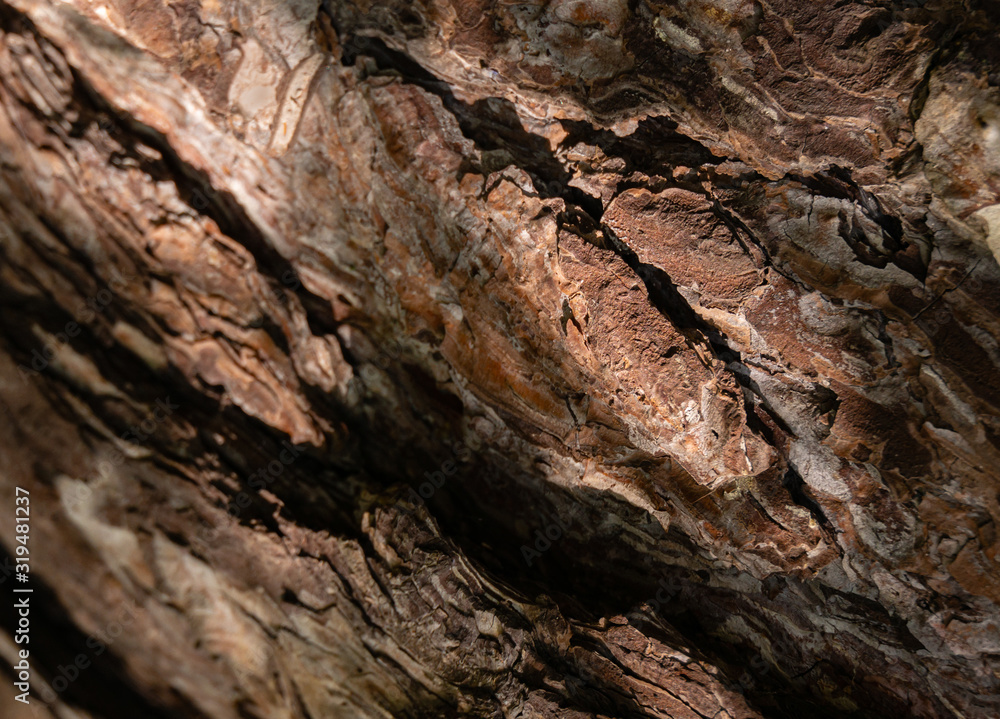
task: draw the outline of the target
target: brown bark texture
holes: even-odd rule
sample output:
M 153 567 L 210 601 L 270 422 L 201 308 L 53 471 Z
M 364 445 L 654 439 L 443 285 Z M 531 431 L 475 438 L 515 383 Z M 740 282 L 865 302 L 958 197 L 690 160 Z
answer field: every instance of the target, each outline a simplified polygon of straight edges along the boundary
M 30 644 L 17 644 L 18 616 L 2 613 L 0 716 L 53 718 L 336 719 L 399 717 L 731 719 L 833 717 L 997 719 L 1000 704 L 1000 5 L 972 0 L 415 0 L 0 0 L 0 593 L 31 587 Z M 14 527 L 17 487 L 30 493 L 30 533 L 25 545 Z M 30 649 L 30 705 L 16 701 L 19 651 Z M 30 551 L 27 584 L 11 571 L 21 545 Z

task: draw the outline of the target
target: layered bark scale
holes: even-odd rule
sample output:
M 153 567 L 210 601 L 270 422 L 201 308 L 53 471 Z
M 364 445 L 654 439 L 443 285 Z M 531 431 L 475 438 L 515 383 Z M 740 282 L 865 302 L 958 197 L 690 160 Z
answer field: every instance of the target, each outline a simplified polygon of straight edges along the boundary
M 1000 581 L 997 574 L 1000 444 L 1000 62 L 995 11 L 969 3 L 805 5 L 789 2 L 322 3 L 232 0 L 192 3 L 5 0 L 0 6 L 0 244 L 3 497 L 12 508 L 15 485 L 32 491 L 32 576 L 45 612 L 36 624 L 39 707 L 55 716 L 329 717 L 333 716 L 708 717 L 854 716 L 991 717 L 1000 712 Z M 95 663 L 59 692 L 59 668 L 82 652 Z M 0 514 L 3 544 L 12 552 L 12 513 Z

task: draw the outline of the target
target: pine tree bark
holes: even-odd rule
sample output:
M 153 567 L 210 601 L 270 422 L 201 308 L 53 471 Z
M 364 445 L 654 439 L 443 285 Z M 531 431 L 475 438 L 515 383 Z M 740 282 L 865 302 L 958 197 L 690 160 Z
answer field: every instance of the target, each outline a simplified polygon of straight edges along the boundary
M 17 617 L 4 614 L 4 716 L 245 718 L 410 717 L 994 717 L 1000 715 L 1000 484 L 1000 53 L 996 7 L 970 0 L 805 4 L 782 0 L 477 2 L 0 0 L 0 523 L 4 594 L 16 584 L 15 488 L 30 492 L 31 653 L 31 705 L 16 703 Z

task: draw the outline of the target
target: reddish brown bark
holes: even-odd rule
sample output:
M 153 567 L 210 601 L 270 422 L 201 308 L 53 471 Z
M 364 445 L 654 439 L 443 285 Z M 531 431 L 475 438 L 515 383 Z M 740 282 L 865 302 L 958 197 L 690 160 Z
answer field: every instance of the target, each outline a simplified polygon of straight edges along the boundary
M 0 400 L 2 404 L 0 542 L 13 557 L 15 487 L 31 492 L 32 706 L 3 705 L 43 716 L 326 717 L 995 717 L 1000 709 L 997 547 L 1000 383 L 1000 85 L 996 10 L 975 3 L 595 2 L 576 0 L 538 4 L 218 1 L 195 3 L 0 0 Z M 16 664 L 15 623 L 5 623 L 4 660 Z

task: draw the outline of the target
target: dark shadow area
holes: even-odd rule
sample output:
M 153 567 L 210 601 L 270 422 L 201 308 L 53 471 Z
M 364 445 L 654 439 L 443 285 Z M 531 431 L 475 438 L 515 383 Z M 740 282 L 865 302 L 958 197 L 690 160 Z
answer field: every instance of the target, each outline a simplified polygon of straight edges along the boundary
M 151 697 L 138 694 L 127 676 L 124 663 L 115 655 L 113 644 L 105 644 L 100 638 L 85 635 L 68 619 L 69 613 L 49 586 L 32 573 L 29 583 L 17 585 L 34 590 L 29 594 L 11 594 L 14 598 L 30 597 L 30 642 L 17 647 L 28 648 L 32 690 L 31 704 L 44 703 L 39 693 L 38 675 L 44 677 L 49 686 L 58 691 L 60 700 L 72 707 L 79 707 L 103 719 L 134 719 L 139 716 L 154 719 L 210 719 L 176 692 L 169 697 L 161 696 Z M 14 637 L 17 619 L 13 610 L 8 609 L 1 614 L 0 626 L 9 636 Z M 13 567 L 13 559 L 5 548 L 0 548 L 0 564 Z M 2 582 L 6 595 L 13 581 L 12 574 Z M 3 662 L 5 682 L 12 669 Z M 76 663 L 79 656 L 85 658 L 79 662 L 86 667 L 80 668 Z M 109 629 L 107 639 L 115 632 Z

